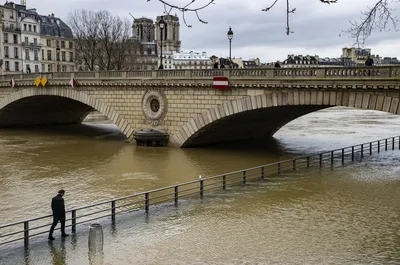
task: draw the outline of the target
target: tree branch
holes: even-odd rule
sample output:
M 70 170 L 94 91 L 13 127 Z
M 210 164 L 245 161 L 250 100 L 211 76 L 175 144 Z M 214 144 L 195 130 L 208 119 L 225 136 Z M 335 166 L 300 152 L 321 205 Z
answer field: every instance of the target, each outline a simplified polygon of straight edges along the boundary
M 170 15 L 171 11 L 176 10 L 182 13 L 182 17 L 184 24 L 188 27 L 192 27 L 192 25 L 187 23 L 185 15 L 185 13 L 191 12 L 196 14 L 197 19 L 202 23 L 207 24 L 208 22 L 200 18 L 199 11 L 202 10 L 215 3 L 216 0 L 207 0 L 206 4 L 203 5 L 198 7 L 189 7 L 197 1 L 195 0 L 190 0 L 186 5 L 182 6 L 171 4 L 166 0 L 154 0 L 163 4 L 164 6 L 164 14 Z M 147 0 L 148 3 L 152 0 Z
M 396 31 L 398 31 L 397 25 L 399 21 L 398 15 L 395 14 L 396 9 L 389 7 L 394 3 L 400 3 L 400 0 L 380 0 L 371 8 L 367 8 L 370 10 L 361 12 L 361 16 L 360 21 L 350 22 L 351 26 L 346 32 L 350 34 L 350 37 L 355 39 L 355 45 L 359 46 L 364 44 L 366 39 L 369 37 L 374 29 L 378 29 L 381 31 L 386 30 L 390 31 L 391 26 Z

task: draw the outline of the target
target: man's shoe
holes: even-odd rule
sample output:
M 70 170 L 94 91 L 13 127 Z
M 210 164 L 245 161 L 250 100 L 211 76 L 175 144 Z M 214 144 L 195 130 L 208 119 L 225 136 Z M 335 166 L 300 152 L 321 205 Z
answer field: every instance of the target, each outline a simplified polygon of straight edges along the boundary
M 64 234 L 66 233 L 62 234 L 62 237 L 66 237 L 70 235 L 68 234 Z
M 48 239 L 52 241 L 53 240 L 54 240 L 56 239 L 52 236 L 49 236 Z

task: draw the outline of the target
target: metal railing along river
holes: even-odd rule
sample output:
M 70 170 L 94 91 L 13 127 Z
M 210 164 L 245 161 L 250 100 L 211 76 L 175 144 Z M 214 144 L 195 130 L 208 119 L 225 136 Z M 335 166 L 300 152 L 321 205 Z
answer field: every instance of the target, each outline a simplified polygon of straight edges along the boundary
M 400 149 L 400 136 L 380 140 L 300 157 L 259 166 L 219 175 L 200 179 L 175 185 L 130 195 L 72 209 L 67 211 L 67 215 L 70 216 L 66 221 L 66 227 L 71 227 L 72 233 L 76 233 L 76 227 L 81 224 L 87 223 L 102 218 L 111 218 L 112 222 L 115 222 L 116 216 L 125 213 L 141 210 L 148 214 L 151 206 L 169 203 L 173 203 L 176 207 L 180 199 L 196 196 L 203 196 L 205 192 L 219 190 L 226 190 L 228 186 L 240 184 L 245 184 L 251 180 L 262 180 L 268 177 L 272 177 L 283 173 L 316 166 L 320 167 L 328 165 L 334 167 L 338 162 L 342 165 L 347 161 L 354 161 L 357 159 L 361 159 L 366 155 L 372 155 L 373 151 L 379 152 L 385 150 L 389 150 Z M 30 238 L 45 234 L 47 236 L 52 220 L 52 215 L 47 215 L 3 225 L 0 225 L 0 246 L 22 240 L 27 247 Z

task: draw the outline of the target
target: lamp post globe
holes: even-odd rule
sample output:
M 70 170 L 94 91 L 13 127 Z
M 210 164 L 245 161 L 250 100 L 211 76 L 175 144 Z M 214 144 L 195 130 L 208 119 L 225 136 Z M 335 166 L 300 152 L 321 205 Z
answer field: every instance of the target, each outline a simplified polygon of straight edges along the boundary
M 230 26 L 228 31 L 227 34 L 227 35 L 229 42 L 229 59 L 230 67 L 232 67 L 231 52 L 231 45 L 233 37 L 233 32 Z
M 163 33 L 166 23 L 163 19 L 163 17 L 162 15 L 159 21 L 160 35 L 161 42 L 160 49 L 160 64 L 159 69 L 162 70 L 164 69 L 163 64 L 163 52 L 162 50 L 163 46 L 162 41 L 163 43 Z

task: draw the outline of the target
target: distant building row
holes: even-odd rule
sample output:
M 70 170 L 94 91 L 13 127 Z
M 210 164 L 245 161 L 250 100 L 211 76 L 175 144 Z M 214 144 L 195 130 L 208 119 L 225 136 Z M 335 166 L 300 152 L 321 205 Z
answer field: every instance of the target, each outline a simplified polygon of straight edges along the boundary
M 0 37 L 0 62 L 1 66 L 0 70 L 0 74 L 24 72 L 46 72 L 75 71 L 75 44 L 72 31 L 63 21 L 52 14 L 47 16 L 39 15 L 36 10 L 27 8 L 25 0 L 21 0 L 21 4 L 16 4 L 13 2 L 6 2 L 0 9 L 1 14 L 0 19 L 0 28 L 1 32 Z
M 370 57 L 374 60 L 373 66 L 379 66 L 400 65 L 400 61 L 396 58 L 384 57 L 383 58 L 378 55 L 371 55 L 371 49 L 367 49 L 357 48 L 351 47 L 353 48 L 342 48 L 342 56 L 339 58 L 321 58 L 316 55 L 312 56 L 308 55 L 305 56 L 301 55 L 288 55 L 287 59 L 281 63 L 281 67 L 291 68 L 296 67 L 314 67 L 318 66 L 333 67 L 345 67 L 364 66 L 367 59 Z

